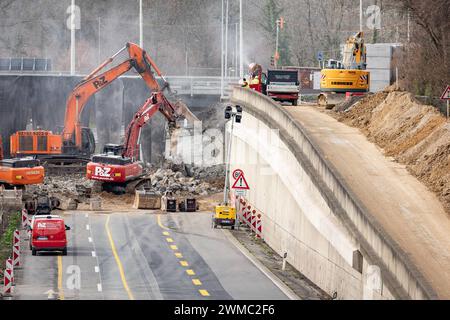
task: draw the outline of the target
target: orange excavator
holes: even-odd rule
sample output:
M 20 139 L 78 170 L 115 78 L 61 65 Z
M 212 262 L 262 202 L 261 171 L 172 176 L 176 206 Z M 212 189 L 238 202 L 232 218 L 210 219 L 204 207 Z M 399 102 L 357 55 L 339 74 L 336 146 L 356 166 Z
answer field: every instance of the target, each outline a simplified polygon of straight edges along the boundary
M 71 93 L 67 100 L 64 128 L 61 134 L 54 134 L 50 131 L 39 130 L 35 131 L 19 131 L 11 136 L 11 154 L 15 156 L 33 156 L 48 163 L 67 164 L 88 162 L 95 149 L 95 142 L 94 137 L 90 129 L 80 125 L 80 116 L 90 97 L 107 86 L 116 79 L 133 68 L 139 73 L 151 91 L 160 91 L 161 89 L 153 74 L 153 70 L 164 82 L 162 89 L 170 89 L 169 85 L 154 62 L 142 48 L 132 42 L 128 44 L 111 57 L 106 60 L 79 83 Z M 124 50 L 128 51 L 129 59 L 99 74 L 99 72 L 112 62 Z M 183 103 L 175 106 L 177 112 L 181 114 L 187 109 Z
M 2 140 L 0 136 L 0 186 L 7 188 L 13 188 L 15 187 L 22 188 L 26 185 L 35 184 L 39 184 L 43 183 L 44 179 L 44 168 L 40 165 L 39 160 L 34 159 L 30 158 L 23 158 L 3 159 L 3 149 Z

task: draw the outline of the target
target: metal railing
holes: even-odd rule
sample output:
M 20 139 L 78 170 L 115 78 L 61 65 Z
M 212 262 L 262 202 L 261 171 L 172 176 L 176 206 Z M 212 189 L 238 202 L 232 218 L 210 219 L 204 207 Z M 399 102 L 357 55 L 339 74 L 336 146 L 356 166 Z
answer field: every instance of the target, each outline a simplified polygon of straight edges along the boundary
M 178 76 L 165 76 L 166 80 L 170 83 L 170 87 L 178 94 L 183 95 L 188 95 L 192 97 L 198 95 L 213 95 L 220 96 L 223 98 L 227 98 L 231 95 L 232 87 L 239 84 L 239 78 L 229 77 L 223 79 L 223 95 L 221 89 L 222 81 L 220 76 L 216 77 L 209 76 L 207 77 L 200 77 L 192 76 L 194 77 Z M 32 70 L 25 69 L 19 70 L 5 70 L 0 67 L 0 75 L 40 76 L 45 77 L 71 77 L 71 75 L 67 72 Z M 141 78 L 137 75 L 124 75 L 120 78 Z M 75 77 L 81 78 L 87 75 L 83 74 L 76 74 Z M 156 77 L 157 80 L 161 81 L 160 77 Z
M 173 76 L 169 76 L 165 78 L 170 84 L 172 89 L 176 91 L 177 94 L 194 96 L 197 95 L 220 95 L 222 82 L 220 77 L 193 77 Z M 233 86 L 238 84 L 239 78 L 224 78 L 223 83 L 224 88 L 223 91 L 223 97 L 229 97 Z
M 23 72 L 23 71 L 27 72 L 31 72 L 35 71 L 42 72 L 51 71 L 52 67 L 51 60 L 42 58 L 0 58 L 0 71 L 9 72 Z

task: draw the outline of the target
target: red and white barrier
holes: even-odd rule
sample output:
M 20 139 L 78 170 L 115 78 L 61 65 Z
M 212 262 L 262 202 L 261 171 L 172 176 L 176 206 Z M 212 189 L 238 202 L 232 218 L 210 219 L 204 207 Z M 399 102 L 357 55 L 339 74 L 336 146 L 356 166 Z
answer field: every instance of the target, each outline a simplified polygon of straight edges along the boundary
M 22 209 L 21 213 L 22 215 L 22 226 L 23 228 L 27 228 L 30 224 L 29 218 L 28 217 L 28 213 L 26 209 Z
M 251 222 L 250 220 L 251 225 L 250 227 L 252 232 L 255 232 L 256 234 L 256 210 L 252 210 L 251 215 Z
M 4 271 L 4 289 L 3 291 L 4 295 L 11 295 L 12 283 L 12 269 L 8 268 L 7 267 Z
M 254 232 L 256 237 L 263 238 L 263 231 L 262 224 L 263 214 L 257 209 L 252 207 L 244 197 L 240 197 L 237 202 L 239 206 L 238 209 L 239 220 L 250 228 L 250 232 Z
M 8 258 L 6 261 L 6 266 L 5 270 L 10 270 L 10 276 L 9 281 L 10 279 L 11 287 L 14 283 L 14 271 L 13 262 L 11 258 Z
M 20 247 L 18 243 L 13 245 L 13 256 L 12 263 L 14 268 L 19 267 L 20 267 Z
M 246 206 L 245 208 L 246 202 L 242 199 L 243 198 L 239 199 L 239 209 L 238 214 L 240 222 L 241 223 L 246 223 Z
M 14 232 L 13 239 L 13 245 L 20 244 L 20 239 L 19 230 L 16 229 Z
M 261 214 L 257 214 L 256 219 L 256 227 L 255 229 L 256 237 L 261 238 L 262 238 L 262 216 Z

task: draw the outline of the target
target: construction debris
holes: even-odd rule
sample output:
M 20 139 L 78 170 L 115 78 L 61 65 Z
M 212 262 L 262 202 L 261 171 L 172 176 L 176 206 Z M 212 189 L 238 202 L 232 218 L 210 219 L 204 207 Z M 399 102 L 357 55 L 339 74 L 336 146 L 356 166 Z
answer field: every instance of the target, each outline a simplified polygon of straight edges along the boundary
M 150 175 L 151 186 L 151 190 L 157 194 L 161 195 L 168 191 L 172 192 L 176 196 L 189 194 L 196 195 L 206 195 L 218 192 L 223 188 L 219 185 L 223 182 L 224 170 L 223 166 L 217 166 L 219 167 L 199 168 L 191 167 L 176 171 L 169 168 L 167 169 L 160 168 L 157 171 Z
M 0 188 L 0 208 L 4 209 L 6 211 L 13 211 L 20 210 L 22 207 L 22 196 L 23 198 L 22 190 L 17 189 L 13 190 L 6 190 L 1 187 Z
M 150 182 L 147 188 L 147 193 L 152 194 L 159 198 L 168 192 L 172 192 L 173 198 L 194 198 L 197 196 L 204 196 L 216 193 L 222 191 L 223 187 L 225 171 L 224 165 L 219 165 L 203 168 L 185 164 L 177 164 L 166 160 L 161 166 L 150 165 L 148 177 Z M 45 177 L 44 184 L 32 186 L 28 186 L 26 193 L 32 196 L 38 194 L 47 194 L 58 198 L 61 203 L 61 209 L 66 210 L 76 210 L 81 204 L 88 209 L 96 211 L 108 204 L 116 199 L 97 189 L 94 182 L 85 178 L 85 175 L 80 173 L 69 174 L 69 175 Z M 144 204 L 143 200 L 138 199 L 134 207 L 161 207 L 161 200 L 157 203 Z M 130 207 L 133 202 L 131 198 Z

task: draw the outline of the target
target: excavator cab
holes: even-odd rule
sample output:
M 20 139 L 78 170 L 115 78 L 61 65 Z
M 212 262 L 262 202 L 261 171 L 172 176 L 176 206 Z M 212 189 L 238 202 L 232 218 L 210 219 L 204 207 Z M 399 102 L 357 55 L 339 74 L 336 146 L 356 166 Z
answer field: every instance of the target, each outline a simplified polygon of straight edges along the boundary
M 88 157 L 95 152 L 95 139 L 93 133 L 90 128 L 86 127 L 82 127 L 81 130 L 81 148 L 77 148 L 75 141 L 75 135 L 72 140 L 67 140 L 63 141 L 62 153 L 68 155 L 76 155 Z
M 105 154 L 120 155 L 122 154 L 124 150 L 124 145 L 114 144 L 109 143 L 104 145 L 103 152 Z

